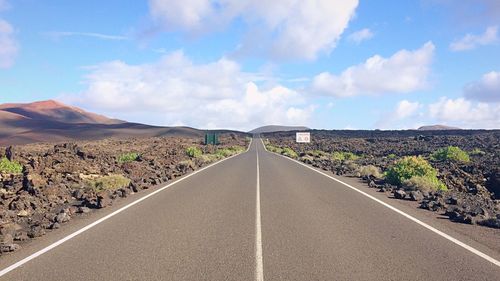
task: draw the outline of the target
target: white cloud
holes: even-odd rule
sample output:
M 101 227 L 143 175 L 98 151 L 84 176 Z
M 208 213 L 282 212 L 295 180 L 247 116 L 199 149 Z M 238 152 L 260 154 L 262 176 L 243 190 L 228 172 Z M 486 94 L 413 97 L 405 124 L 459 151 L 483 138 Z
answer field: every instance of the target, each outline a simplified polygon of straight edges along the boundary
M 406 119 L 410 119 L 410 118 L 414 119 L 417 115 L 422 114 L 418 111 L 422 108 L 422 104 L 418 102 L 411 102 L 407 100 L 402 100 L 397 104 L 395 109 L 391 112 L 386 113 L 382 114 L 381 118 L 374 124 L 376 128 L 386 129 L 398 127 L 401 129 L 412 128 L 404 125 Z
M 468 99 L 475 100 L 483 102 L 500 102 L 500 72 L 492 71 L 483 75 L 480 81 L 473 82 L 465 86 L 464 91 L 465 97 Z
M 474 49 L 480 46 L 495 44 L 499 42 L 498 31 L 498 26 L 489 26 L 483 34 L 479 35 L 467 34 L 462 38 L 451 43 L 449 48 L 453 51 L 462 51 Z
M 179 2 L 175 0 L 149 0 L 151 16 L 169 31 L 178 29 L 195 32 L 205 31 L 218 28 L 237 19 L 243 19 L 247 26 L 246 40 L 240 44 L 238 50 L 243 53 L 256 49 L 260 52 L 270 54 L 275 58 L 294 58 L 311 60 L 316 58 L 319 53 L 331 51 L 352 18 L 358 5 L 358 0 L 312 0 L 308 1 L 296 0 L 276 0 L 270 1 L 248 0 L 192 0 Z M 253 45 L 258 44 L 258 48 Z
M 500 128 L 500 104 L 475 103 L 462 98 L 453 99 L 442 97 L 439 101 L 428 106 L 429 112 L 429 116 L 433 118 L 439 122 L 443 122 L 447 124 L 452 124 L 464 128 Z
M 0 68 L 8 68 L 13 65 L 18 52 L 18 45 L 14 37 L 14 29 L 7 21 L 0 19 Z
M 210 1 L 204 0 L 186 0 L 182 1 L 170 0 L 150 0 L 149 3 L 151 15 L 157 20 L 161 21 L 168 29 L 176 28 L 191 29 L 197 29 L 201 28 L 203 22 L 207 17 L 212 15 L 215 12 Z
M 408 118 L 409 117 L 415 115 L 420 107 L 421 106 L 419 102 L 410 102 L 406 100 L 401 100 L 398 104 L 395 111 L 394 112 L 394 117 L 398 119 Z
M 366 28 L 365 28 L 351 34 L 348 36 L 348 40 L 357 44 L 359 44 L 363 41 L 371 39 L 374 35 L 372 31 L 370 29 Z
M 387 58 L 376 55 L 368 59 L 362 64 L 349 67 L 338 76 L 327 72 L 323 72 L 315 77 L 312 84 L 312 91 L 321 94 L 339 97 L 345 97 L 366 94 L 405 93 L 414 91 L 425 88 L 428 83 L 427 81 L 430 70 L 429 70 L 435 47 L 430 41 L 419 49 L 412 51 L 402 50 Z
M 56 31 L 53 31 L 44 33 L 43 34 L 55 40 L 58 40 L 65 37 L 76 36 L 82 36 L 95 38 L 105 40 L 115 40 L 119 41 L 124 40 L 129 40 L 129 38 L 125 36 L 117 35 L 111 35 L 98 33 L 88 32 L 74 32 Z
M 86 79 L 87 89 L 80 94 L 71 94 L 61 97 L 64 101 L 93 110 L 97 110 L 126 120 L 133 116 L 138 116 L 136 121 L 166 125 L 181 124 L 203 128 L 211 127 L 240 129 L 247 130 L 265 124 L 277 124 L 298 125 L 307 124 L 315 108 L 306 104 L 300 94 L 293 90 L 279 85 L 261 88 L 254 81 L 255 74 L 242 72 L 238 64 L 233 61 L 224 58 L 208 64 L 195 64 L 180 51 L 165 55 L 160 61 L 151 64 L 131 65 L 121 61 L 106 62 L 92 67 Z

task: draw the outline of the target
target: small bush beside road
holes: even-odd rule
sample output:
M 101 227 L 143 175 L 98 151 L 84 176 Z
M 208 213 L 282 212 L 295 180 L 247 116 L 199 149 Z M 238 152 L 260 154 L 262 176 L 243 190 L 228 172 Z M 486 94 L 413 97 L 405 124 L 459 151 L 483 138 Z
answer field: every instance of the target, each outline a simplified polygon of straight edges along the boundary
M 201 156 L 203 153 L 203 151 L 201 149 L 197 147 L 191 146 L 186 149 L 186 155 L 192 158 L 196 158 Z
M 405 189 L 410 190 L 419 190 L 423 192 L 442 191 L 447 191 L 448 189 L 444 183 L 443 183 L 436 178 L 438 177 L 426 176 L 414 176 L 409 179 L 403 180 L 402 185 Z
M 127 153 L 121 154 L 118 158 L 118 162 L 120 163 L 124 163 L 136 161 L 139 157 L 139 154 L 134 152 L 129 152 L 131 153 Z
M 467 163 L 471 161 L 470 160 L 469 154 L 458 147 L 454 146 L 449 146 L 447 147 L 438 149 L 435 153 L 433 153 L 431 157 L 433 160 L 440 161 L 447 161 L 447 160 L 455 162 Z
M 388 182 L 395 185 L 402 186 L 404 182 L 418 186 L 422 186 L 423 188 L 435 190 L 445 190 L 446 186 L 437 179 L 437 170 L 432 167 L 422 156 L 407 156 L 399 160 L 387 171 L 386 178 Z
M 337 152 L 337 151 L 332 153 L 332 160 L 340 161 L 353 160 L 360 158 L 361 157 L 351 152 Z
M 95 190 L 99 192 L 100 191 L 110 190 L 111 191 L 116 190 L 122 188 L 128 187 L 131 181 L 131 180 L 127 178 L 122 175 L 107 175 L 109 176 L 105 176 L 99 177 L 93 180 L 88 181 L 89 185 Z
M 23 166 L 19 163 L 15 161 L 11 161 L 9 160 L 5 157 L 2 157 L 0 161 L 0 173 L 15 174 L 21 174 L 23 170 Z
M 365 177 L 373 177 L 377 179 L 380 179 L 384 177 L 379 168 L 373 165 L 368 165 L 366 166 L 361 166 L 359 169 L 360 176 Z

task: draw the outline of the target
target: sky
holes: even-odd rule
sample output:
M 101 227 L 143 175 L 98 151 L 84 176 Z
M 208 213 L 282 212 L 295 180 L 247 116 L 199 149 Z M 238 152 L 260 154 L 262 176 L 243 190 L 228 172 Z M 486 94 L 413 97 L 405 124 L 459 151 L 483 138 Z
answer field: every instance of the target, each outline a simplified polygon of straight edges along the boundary
M 53 99 L 94 112 L 129 121 L 158 125 L 247 130 L 267 124 L 298 125 L 327 129 L 410 129 L 429 124 L 442 124 L 464 128 L 500 128 L 500 0 L 412 0 L 403 1 L 381 0 L 183 0 L 92 0 L 78 1 L 56 0 L 0 0 L 0 102 L 28 102 Z

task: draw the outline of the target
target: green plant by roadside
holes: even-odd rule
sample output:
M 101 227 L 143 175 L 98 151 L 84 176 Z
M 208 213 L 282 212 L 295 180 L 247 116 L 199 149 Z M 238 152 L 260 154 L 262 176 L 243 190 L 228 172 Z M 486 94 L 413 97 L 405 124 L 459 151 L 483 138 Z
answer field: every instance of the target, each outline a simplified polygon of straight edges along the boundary
M 359 168 L 359 172 L 361 176 L 372 176 L 379 179 L 383 178 L 383 174 L 381 172 L 379 168 L 373 165 L 369 165 L 365 166 L 362 166 Z
M 200 148 L 196 147 L 188 147 L 185 151 L 188 156 L 192 158 L 196 158 L 201 156 L 203 153 L 203 152 Z
M 351 160 L 344 160 L 342 164 L 349 170 L 354 171 L 358 171 L 359 169 L 359 165 L 353 161 Z
M 288 147 L 284 147 L 281 153 L 282 155 L 292 158 L 298 158 L 298 155 L 292 148 Z
M 407 189 L 414 190 L 418 190 L 426 192 L 433 191 L 437 191 L 441 190 L 443 191 L 447 191 L 448 189 L 445 184 L 440 181 L 435 177 L 423 176 L 414 176 L 409 179 L 404 180 L 402 183 L 403 187 Z
M 355 160 L 361 157 L 351 152 L 333 152 L 331 156 L 332 160 L 336 161 Z
M 139 154 L 134 152 L 129 152 L 131 153 L 126 153 L 119 155 L 118 160 L 119 163 L 123 163 L 136 161 L 139 157 Z
M 465 163 L 470 162 L 470 158 L 467 152 L 464 151 L 458 147 L 452 146 L 448 146 L 448 147 L 439 149 L 430 156 L 435 160 L 438 161 L 444 161 L 448 160 L 456 162 L 460 162 Z
M 230 146 L 232 147 L 221 148 L 217 149 L 213 154 L 202 154 L 194 157 L 200 159 L 203 163 L 207 163 L 214 162 L 221 159 L 237 154 L 244 152 L 247 149 L 241 146 Z
M 23 170 L 23 166 L 19 163 L 15 161 L 11 161 L 9 160 L 5 157 L 3 157 L 0 161 L 0 173 L 18 174 L 22 173 Z
M 298 159 L 302 162 L 306 163 L 307 164 L 312 164 L 314 160 L 314 157 L 310 155 L 306 155 L 308 154 L 305 155 L 299 158 L 301 159 Z
M 89 180 L 88 183 L 92 188 L 98 192 L 100 191 L 109 190 L 115 190 L 126 187 L 130 184 L 131 180 L 127 178 L 122 175 L 107 175 L 109 176 L 104 176 L 96 178 L 92 180 Z
M 311 151 L 307 151 L 306 154 L 312 156 L 317 157 L 326 156 L 330 155 L 328 153 L 321 150 L 309 150 Z
M 195 162 L 194 164 L 193 160 L 183 160 L 181 161 L 177 164 L 177 166 L 178 168 L 183 169 L 193 168 L 194 170 L 195 166 Z
M 474 148 L 469 154 L 475 156 L 485 155 L 486 153 L 478 148 Z
M 386 157 L 389 159 L 395 159 L 397 156 L 393 153 L 390 154 Z
M 407 156 L 400 159 L 391 167 L 389 169 L 386 174 L 386 178 L 389 183 L 397 185 L 401 185 L 404 181 L 418 176 L 428 178 L 433 181 L 437 180 L 437 170 L 432 167 L 423 157 L 419 156 Z
M 223 158 L 221 155 L 213 154 L 204 154 L 197 158 L 199 159 L 204 163 L 209 163 L 214 162 Z
M 246 150 L 244 149 L 246 148 L 239 146 L 232 146 L 230 147 L 218 149 L 216 150 L 215 154 L 220 156 L 224 158 L 227 157 L 240 153 Z
M 279 147 L 274 146 L 270 144 L 268 144 L 267 143 L 266 148 L 268 151 L 280 154 L 282 153 L 283 149 Z

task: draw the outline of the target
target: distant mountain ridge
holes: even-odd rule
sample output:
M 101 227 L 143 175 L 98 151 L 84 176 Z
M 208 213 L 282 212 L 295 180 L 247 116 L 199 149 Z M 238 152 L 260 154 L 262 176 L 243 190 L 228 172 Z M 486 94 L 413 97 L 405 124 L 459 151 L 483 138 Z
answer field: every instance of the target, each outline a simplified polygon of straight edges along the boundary
M 267 126 L 263 126 L 250 131 L 248 132 L 253 134 L 270 133 L 275 132 L 298 131 L 303 131 L 310 130 L 310 128 L 303 126 L 287 126 L 273 125 L 269 125 Z
M 417 129 L 417 130 L 424 131 L 428 131 L 445 130 L 461 130 L 461 128 L 449 126 L 443 125 L 429 125 L 427 126 L 422 126 Z
M 120 138 L 141 137 L 178 136 L 191 137 L 203 137 L 204 131 L 186 127 L 162 127 L 133 123 L 115 119 L 109 118 L 105 116 L 85 111 L 77 107 L 69 106 L 53 100 L 44 101 L 29 103 L 14 103 L 0 104 L 0 146 L 24 144 L 39 142 L 59 142 L 77 140 L 93 140 L 114 137 Z

